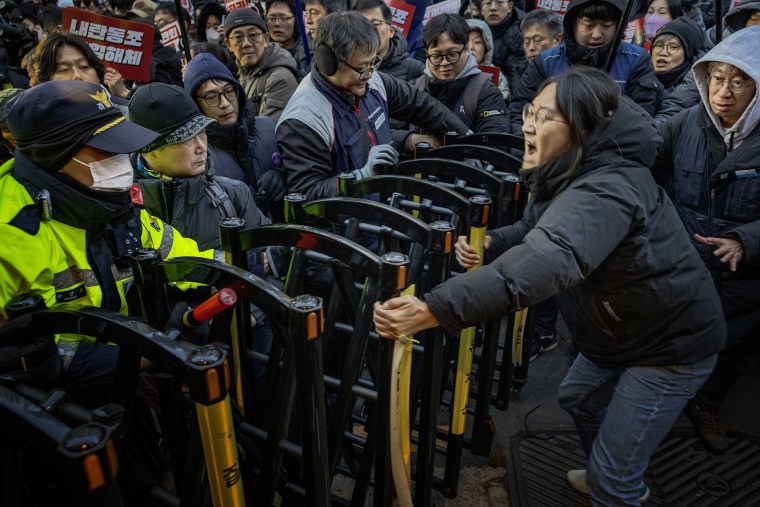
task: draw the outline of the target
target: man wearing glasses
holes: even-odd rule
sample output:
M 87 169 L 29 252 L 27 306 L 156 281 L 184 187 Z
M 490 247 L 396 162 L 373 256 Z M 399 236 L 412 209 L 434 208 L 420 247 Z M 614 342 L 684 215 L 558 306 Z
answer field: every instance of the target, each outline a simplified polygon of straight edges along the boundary
M 235 56 L 238 66 L 241 84 L 252 103 L 255 115 L 269 116 L 276 122 L 298 85 L 298 70 L 296 62 L 287 50 L 270 41 L 267 25 L 262 17 L 250 8 L 240 8 L 232 11 L 224 22 L 225 44 Z
M 492 62 L 501 69 L 502 73 L 507 77 L 510 89 L 514 90 L 526 65 L 526 61 L 523 46 L 523 35 L 520 26 L 525 16 L 524 12 L 514 6 L 511 0 L 485 0 L 482 5 L 482 11 L 484 19 L 491 29 L 493 37 L 494 48 Z
M 760 47 L 760 25 L 742 29 L 716 46 L 694 65 L 693 71 L 701 99 L 700 103 L 674 116 L 660 127 L 663 143 L 654 169 L 655 177 L 673 185 L 676 207 L 689 235 L 715 280 L 724 310 L 728 332 L 725 347 L 720 353 L 714 372 L 687 407 L 686 413 L 695 424 L 705 445 L 716 453 L 726 452 L 730 444 L 720 422 L 719 411 L 731 388 L 746 369 L 750 358 L 760 350 L 757 332 L 760 327 L 760 168 L 760 109 L 758 87 L 760 64 L 756 49 Z
M 389 121 L 391 117 L 405 121 L 415 121 L 436 135 L 442 135 L 449 131 L 465 133 L 469 130 L 458 118 L 441 104 L 407 83 L 376 71 L 380 60 L 377 56 L 379 37 L 373 24 L 358 12 L 339 12 L 327 16 L 321 22 L 315 38 L 314 63 L 313 71 L 304 79 L 283 113 L 277 125 L 276 135 L 279 149 L 283 156 L 289 191 L 302 193 L 310 200 L 338 195 L 338 174 L 351 171 L 359 179 L 373 176 L 378 165 L 393 165 L 399 160 L 398 151 L 410 142 L 411 136 L 398 140 L 394 148 Z
M 267 117 L 257 116 L 250 110 L 249 103 L 241 86 L 226 66 L 210 54 L 200 54 L 187 63 L 184 76 L 184 86 L 204 115 L 215 120 L 216 124 L 206 128 L 209 155 L 214 161 L 217 175 L 246 182 L 254 196 L 257 206 L 271 217 L 272 207 L 284 197 L 285 185 L 284 172 L 277 170 L 273 162 L 276 150 L 273 121 Z
M 520 79 L 520 86 L 516 88 L 509 106 L 509 114 L 512 132 L 519 134 L 523 107 L 535 97 L 537 88 L 548 78 L 561 73 L 576 65 L 587 65 L 601 69 L 605 68 L 617 27 L 625 6 L 624 0 L 571 0 L 566 14 L 563 19 L 564 39 L 562 43 L 541 53 L 531 60 Z M 622 94 L 626 95 L 653 117 L 663 96 L 662 85 L 657 81 L 651 60 L 644 49 L 622 41 L 615 55 L 610 75 L 618 84 Z
M 276 0 L 267 3 L 267 14 L 265 18 L 272 41 L 278 44 L 283 48 L 289 51 L 291 55 L 295 60 L 299 69 L 307 73 L 310 71 L 306 62 L 306 50 L 296 27 L 295 8 L 292 0 Z
M 355 10 L 359 12 L 370 21 L 376 27 L 380 40 L 377 54 L 382 60 L 378 69 L 380 71 L 405 81 L 411 81 L 419 77 L 424 72 L 424 64 L 418 60 L 409 57 L 407 42 L 403 35 L 391 25 L 392 15 L 390 8 L 383 0 L 359 0 L 356 5 Z
M 474 56 L 469 53 L 469 26 L 462 16 L 454 14 L 441 14 L 430 19 L 425 26 L 422 36 L 427 55 L 427 65 L 424 76 L 417 79 L 416 86 L 440 101 L 453 112 L 474 132 L 506 132 L 509 128 L 509 120 L 506 114 L 506 105 L 500 91 L 491 81 L 489 76 L 481 72 Z M 416 131 L 425 132 L 417 126 Z

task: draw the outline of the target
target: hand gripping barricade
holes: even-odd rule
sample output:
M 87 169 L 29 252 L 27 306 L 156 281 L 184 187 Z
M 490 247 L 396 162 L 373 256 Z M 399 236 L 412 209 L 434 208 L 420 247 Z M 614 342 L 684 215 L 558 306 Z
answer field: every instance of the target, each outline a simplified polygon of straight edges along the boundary
M 235 403 L 231 414 L 222 418 L 233 428 L 243 453 L 239 469 L 240 483 L 245 485 L 249 505 L 272 504 L 281 479 L 280 467 L 284 450 L 303 461 L 304 468 L 300 483 L 295 476 L 284 481 L 284 486 L 297 489 L 303 498 L 307 494 L 313 505 L 327 505 L 329 484 L 327 480 L 326 461 L 323 454 L 325 426 L 324 396 L 321 382 L 315 381 L 322 378 L 320 339 L 322 328 L 321 300 L 310 296 L 291 297 L 257 277 L 237 267 L 211 260 L 195 258 L 178 258 L 160 262 L 151 254 L 142 259 L 136 259 L 135 278 L 142 302 L 159 301 L 166 296 L 160 293 L 167 283 L 191 282 L 234 290 L 238 297 L 235 312 L 248 315 L 250 303 L 257 306 L 270 318 L 276 339 L 282 341 L 288 352 L 286 361 L 289 366 L 288 377 L 291 385 L 284 385 L 282 396 L 272 396 L 273 406 L 257 405 L 252 401 L 245 406 L 245 417 L 237 400 L 244 399 L 234 386 L 248 386 L 253 381 L 253 374 L 248 370 L 248 376 L 232 383 Z M 237 378 L 251 355 L 247 347 L 247 335 L 238 334 L 233 336 L 214 336 L 227 342 L 238 341 L 237 347 L 233 347 L 233 368 Z M 294 398 L 297 405 L 302 446 L 284 439 Z M 263 424 L 253 425 L 253 411 L 264 413 Z M 280 425 L 266 424 L 278 417 Z M 236 358 L 234 350 L 238 351 L 243 355 Z M 164 282 L 150 284 L 144 281 Z M 299 387 L 296 397 L 296 382 Z M 185 473 L 186 480 L 192 479 Z
M 415 286 L 418 295 L 445 281 L 450 275 L 453 241 L 459 231 L 463 231 L 468 218 L 469 201 L 458 193 L 426 180 L 401 176 L 378 176 L 356 181 L 352 174 L 344 173 L 339 178 L 339 192 L 342 196 L 355 198 L 375 194 L 392 206 L 414 214 L 424 222 L 429 223 L 431 236 L 428 242 L 425 274 Z M 419 354 L 414 355 L 412 375 L 417 379 L 412 384 L 410 421 L 414 424 L 418 397 L 420 414 L 417 439 L 411 439 L 417 446 L 414 501 L 418 505 L 430 505 L 434 479 L 433 474 L 435 459 L 438 415 L 440 407 L 444 367 L 444 333 L 441 327 L 421 333 L 418 337 L 423 346 L 422 359 Z M 443 480 L 439 480 L 435 485 L 440 489 Z
M 363 247 L 335 234 L 310 227 L 291 224 L 262 226 L 247 230 L 240 222 L 226 221 L 221 229 L 223 247 L 230 257 L 243 259 L 239 252 L 265 246 L 291 246 L 294 250 L 285 283 L 285 291 L 296 290 L 308 283 L 304 274 L 306 261 L 321 262 L 328 266 L 334 275 L 333 291 L 326 309 L 324 342 L 344 332 L 351 336 L 340 376 L 325 375 L 312 383 L 318 384 L 330 394 L 327 430 L 320 433 L 319 466 L 314 466 L 323 478 L 324 496 L 315 496 L 312 492 L 294 487 L 278 488 L 285 502 L 303 503 L 307 498 L 310 505 L 326 505 L 330 502 L 329 485 L 334 471 L 352 475 L 356 482 L 351 500 L 355 505 L 363 505 L 370 482 L 371 469 L 375 467 L 375 503 L 388 506 L 392 498 L 393 484 L 390 469 L 381 468 L 381 462 L 390 466 L 388 424 L 376 405 L 390 406 L 390 363 L 392 347 L 382 345 L 380 341 L 374 343 L 375 357 L 384 357 L 386 361 L 376 360 L 370 364 L 375 382 L 359 380 L 370 333 L 372 304 L 381 297 L 400 290 L 399 283 L 405 283 L 408 261 L 406 257 L 391 253 L 379 257 Z M 265 388 L 283 392 L 289 390 L 288 379 L 292 374 L 286 367 L 288 350 L 283 356 L 274 347 L 267 358 L 262 358 L 268 365 Z M 374 405 L 367 429 L 367 439 L 361 438 L 348 431 L 354 397 L 363 397 Z M 257 503 L 269 505 L 277 486 L 277 476 L 272 482 L 271 475 L 280 473 L 278 464 L 267 481 L 260 479 L 262 487 L 271 484 L 271 495 L 253 499 Z M 281 412 L 282 417 L 266 426 L 271 435 L 277 430 L 288 431 L 288 414 Z M 293 462 L 302 457 L 285 449 L 289 461 L 284 465 L 286 475 L 302 465 Z M 353 449 L 356 444 L 364 444 L 364 449 L 355 466 L 347 449 Z M 361 295 L 357 297 L 354 276 L 364 281 Z M 304 453 L 303 466 L 307 471 L 313 465 Z M 338 321 L 345 308 L 350 323 Z M 308 446 L 307 435 L 301 435 L 301 445 Z M 299 405 L 299 426 L 304 408 Z M 341 457 L 347 460 L 348 466 L 340 466 Z M 278 450 L 269 454 L 277 461 Z M 277 362 L 282 365 L 277 376 Z
M 205 459 L 195 464 L 200 471 L 205 468 L 213 506 L 244 505 L 244 496 L 239 474 L 239 465 L 228 395 L 229 367 L 224 350 L 214 345 L 198 346 L 161 333 L 142 322 L 104 309 L 64 304 L 52 309 L 34 313 L 32 325 L 33 332 L 50 333 L 70 333 L 105 339 L 120 347 L 119 360 L 116 377 L 116 402 L 125 408 L 122 429 L 119 433 L 118 448 L 124 450 L 134 445 L 141 437 L 129 426 L 133 424 L 137 393 L 136 384 L 140 357 L 147 359 L 159 369 L 183 379 L 188 385 L 197 421 L 195 437 L 200 440 Z M 196 482 L 195 489 L 188 494 L 180 494 L 178 498 L 157 485 L 144 492 L 145 497 L 167 505 L 191 505 L 204 495 Z M 134 480 L 134 470 L 127 470 L 122 476 L 123 488 L 141 488 Z M 122 463 L 122 469 L 128 469 L 128 461 Z M 174 428 L 164 428 L 167 436 Z M 189 489 L 177 484 L 178 489 Z M 45 405 L 52 405 L 46 398 Z M 200 488 L 206 488 L 200 480 Z
M 495 204 L 489 226 L 494 227 L 512 224 L 520 219 L 527 201 L 528 193 L 521 177 L 513 172 L 502 173 L 493 166 L 509 166 L 510 172 L 520 166 L 514 157 L 503 151 L 505 146 L 522 146 L 523 138 L 502 134 L 478 134 L 470 136 L 448 136 L 444 147 L 433 149 L 421 146 L 416 150 L 417 160 L 403 162 L 393 167 L 384 168 L 384 174 L 390 173 L 431 178 L 466 195 L 489 195 Z M 494 377 L 498 384 L 493 403 L 498 410 L 507 410 L 510 392 L 517 392 L 526 382 L 535 313 L 527 309 L 501 320 L 504 331 L 500 335 L 497 349 L 481 351 L 481 355 L 487 363 L 493 363 L 498 350 L 502 349 L 502 361 L 494 363 L 499 375 Z M 489 431 L 483 433 L 480 426 L 476 426 L 473 436 L 473 452 L 486 455 L 490 446 Z M 478 387 L 481 392 L 475 405 L 481 406 L 489 398 L 483 389 L 487 380 L 480 369 Z M 461 161 L 466 159 L 477 160 L 491 171 L 470 166 Z M 447 162 L 440 158 L 431 158 L 437 155 L 457 159 Z M 477 145 L 463 144 L 467 142 L 482 143 Z M 487 430 L 485 424 L 482 429 Z
M 492 225 L 497 226 L 509 225 L 520 219 L 528 199 L 528 191 L 522 179 L 517 173 L 521 165 L 521 161 L 504 150 L 508 148 L 523 147 L 524 139 L 507 134 L 491 134 L 460 136 L 447 140 L 447 144 L 439 148 L 420 151 L 422 157 L 427 158 L 441 157 L 459 161 L 477 160 L 484 166 L 486 171 L 504 180 L 504 187 L 488 186 L 491 196 L 498 205 L 498 218 L 492 219 Z M 531 343 L 534 338 L 533 327 L 536 313 L 530 309 L 524 309 L 503 319 L 506 339 L 499 346 L 502 350 L 502 360 L 498 367 L 499 372 L 497 389 L 494 404 L 498 410 L 507 410 L 510 393 L 518 393 L 527 381 Z M 476 454 L 481 449 L 485 450 L 488 441 L 482 441 L 483 445 L 478 444 L 476 436 L 482 433 L 475 431 L 474 436 Z M 478 386 L 484 385 L 488 379 L 479 374 Z M 459 177 L 468 180 L 473 178 L 471 171 Z M 488 351 L 482 351 L 481 356 L 491 361 Z
M 409 404 L 403 400 L 388 404 L 388 400 L 379 396 L 390 385 L 385 383 L 391 378 L 389 369 L 394 347 L 401 364 L 408 365 L 411 342 L 388 347 L 385 339 L 366 342 L 366 334 L 370 327 L 359 329 L 355 325 L 351 328 L 331 319 L 336 329 L 352 333 L 345 355 L 346 359 L 342 367 L 342 390 L 348 396 L 348 386 L 358 379 L 367 344 L 369 348 L 367 364 L 369 374 L 375 379 L 378 386 L 378 402 L 370 411 L 368 434 L 360 462 L 351 470 L 345 470 L 356 482 L 351 500 L 352 505 L 362 505 L 367 491 L 372 463 L 366 456 L 375 455 L 375 484 L 374 497 L 376 505 L 387 505 L 392 498 L 391 477 L 395 478 L 396 493 L 402 503 L 411 498 L 409 472 Z M 410 215 L 377 202 L 360 199 L 343 198 L 325 199 L 305 204 L 301 195 L 286 196 L 286 215 L 290 220 L 325 225 L 330 223 L 345 234 L 355 238 L 359 233 L 379 235 L 381 251 L 403 248 L 414 261 L 406 260 L 403 267 L 405 280 L 413 287 L 415 265 L 419 266 L 431 235 L 430 227 Z M 360 445 L 362 439 L 344 430 L 344 421 L 350 414 L 350 398 L 339 392 L 331 420 L 330 442 L 339 443 L 342 435 Z M 386 460 L 385 438 L 377 439 L 389 428 L 400 430 L 392 435 L 393 460 Z M 359 307 L 361 315 L 366 315 L 367 325 L 371 323 L 372 304 L 365 304 L 364 294 Z M 331 464 L 339 471 L 345 471 L 338 463 L 341 456 L 331 450 Z M 397 413 L 400 418 L 389 426 L 386 419 L 390 413 Z M 351 292 L 353 283 L 345 284 L 336 278 L 337 285 L 350 285 L 341 292 Z M 396 253 L 386 253 L 381 257 L 386 261 L 399 255 Z M 389 295 L 380 293 L 374 300 L 384 300 Z M 406 367 L 402 373 L 408 379 L 409 371 Z M 400 390 L 404 393 L 408 392 L 408 385 Z M 335 309 L 332 305 L 328 313 L 332 314 Z M 383 223 L 381 227 L 369 221 Z M 371 421 L 380 418 L 376 424 Z M 395 411 L 388 412 L 391 406 Z M 344 450 L 343 457 L 348 457 Z

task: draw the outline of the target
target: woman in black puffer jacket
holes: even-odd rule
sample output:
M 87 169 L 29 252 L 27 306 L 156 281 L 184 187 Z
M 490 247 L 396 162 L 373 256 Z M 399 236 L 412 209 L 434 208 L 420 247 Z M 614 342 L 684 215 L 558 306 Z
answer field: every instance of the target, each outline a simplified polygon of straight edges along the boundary
M 675 209 L 648 169 L 654 160 L 660 138 L 650 116 L 627 98 L 619 96 L 619 88 L 605 72 L 580 65 L 546 81 L 524 111 L 525 154 L 521 173 L 533 194 L 531 211 L 523 223 L 493 232 L 492 247 L 502 254 L 491 264 L 458 276 L 433 289 L 423 301 L 408 295 L 375 306 L 375 326 L 380 335 L 396 338 L 441 324 L 450 333 L 533 305 L 565 290 L 575 301 L 588 330 L 575 340 L 579 354 L 560 387 L 560 404 L 572 415 L 588 457 L 588 470 L 570 470 L 567 480 L 573 488 L 589 494 L 593 505 L 638 505 L 650 494 L 642 479 L 650 458 L 690 398 L 709 376 L 726 336 L 720 302 L 710 275 L 693 248 Z M 467 268 L 479 258 L 462 240 L 457 246 L 457 259 Z

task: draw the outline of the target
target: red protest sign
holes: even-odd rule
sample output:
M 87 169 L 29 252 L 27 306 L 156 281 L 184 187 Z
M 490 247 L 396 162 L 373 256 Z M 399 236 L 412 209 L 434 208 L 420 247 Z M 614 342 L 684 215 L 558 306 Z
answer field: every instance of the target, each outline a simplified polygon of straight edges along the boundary
M 62 10 L 64 32 L 76 34 L 85 40 L 105 66 L 112 68 L 118 71 L 125 79 L 146 82 L 150 80 L 150 67 L 154 35 L 154 27 L 150 25 L 118 19 L 93 13 L 88 11 L 67 7 Z
M 225 3 L 225 7 L 228 12 L 240 8 L 248 7 L 248 0 L 226 0 Z
M 537 4 L 537 8 L 552 11 L 563 17 L 567 10 L 569 4 L 569 0 L 538 0 Z
M 484 73 L 489 74 L 491 80 L 494 85 L 498 87 L 499 83 L 499 76 L 500 70 L 498 67 L 490 65 L 478 65 L 478 68 Z
M 415 11 L 415 6 L 407 3 L 401 0 L 384 0 L 389 7 L 392 13 L 391 25 L 400 30 L 405 38 L 406 38 L 410 29 L 413 15 Z
M 163 46 L 172 47 L 177 51 L 180 51 L 181 37 L 181 31 L 178 21 L 173 22 L 165 25 L 160 29 L 161 37 L 161 42 Z

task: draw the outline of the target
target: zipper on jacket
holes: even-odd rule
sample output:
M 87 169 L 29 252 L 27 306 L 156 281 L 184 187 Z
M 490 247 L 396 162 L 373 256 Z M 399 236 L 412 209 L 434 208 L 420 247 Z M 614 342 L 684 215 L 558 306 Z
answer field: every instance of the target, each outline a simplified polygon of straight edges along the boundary
M 366 120 L 362 121 L 361 112 L 357 105 L 351 105 L 350 107 L 357 115 L 360 124 L 360 126 L 363 122 L 366 127 L 367 132 L 370 143 L 370 146 L 376 146 L 377 143 L 369 127 L 369 122 Z

